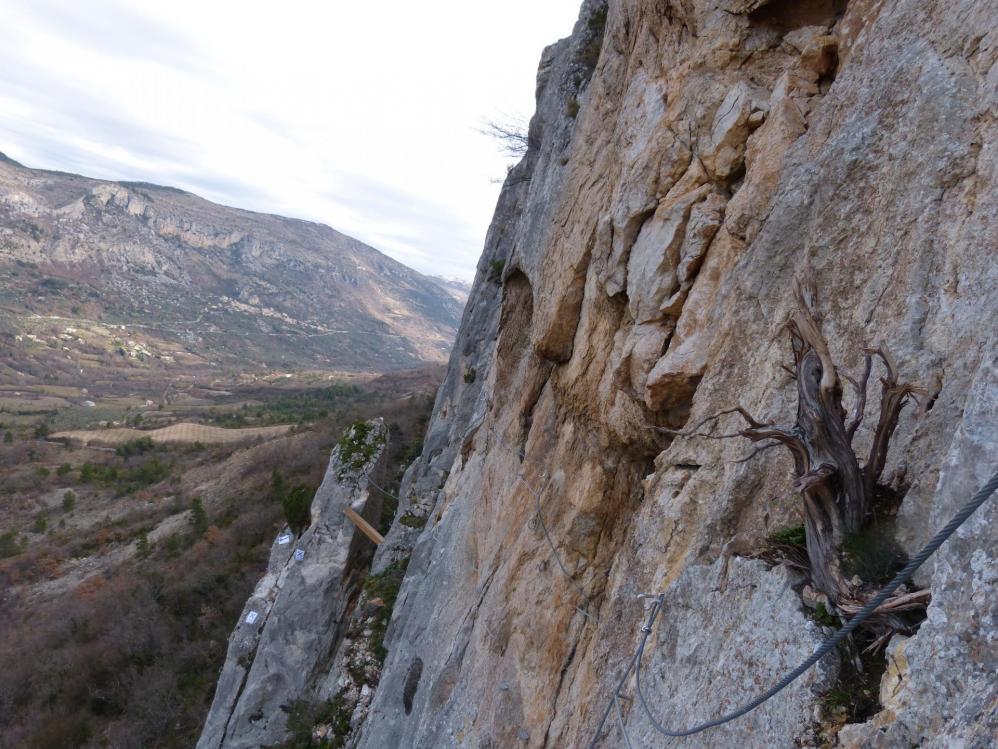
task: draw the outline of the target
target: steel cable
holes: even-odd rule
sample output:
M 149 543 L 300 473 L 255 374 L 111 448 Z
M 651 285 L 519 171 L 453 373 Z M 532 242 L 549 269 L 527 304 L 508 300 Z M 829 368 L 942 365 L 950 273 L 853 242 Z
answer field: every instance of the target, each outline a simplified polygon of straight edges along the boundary
M 664 594 L 655 597 L 647 623 L 642 629 L 642 635 L 636 652 L 627 670 L 615 690 L 589 747 L 595 747 L 607 719 L 631 671 L 635 672 L 636 689 L 639 702 L 654 729 L 661 734 L 670 737 L 685 737 L 725 724 L 742 716 L 758 707 L 787 687 L 837 646 L 862 624 L 903 584 L 921 567 L 924 563 L 998 488 L 998 473 L 997 472 L 909 562 L 893 579 L 840 629 L 820 645 L 812 655 L 766 692 L 748 703 L 719 718 L 699 724 L 691 728 L 675 730 L 666 728 L 653 716 L 641 686 L 641 662 L 645 647 L 653 625 L 664 603 Z

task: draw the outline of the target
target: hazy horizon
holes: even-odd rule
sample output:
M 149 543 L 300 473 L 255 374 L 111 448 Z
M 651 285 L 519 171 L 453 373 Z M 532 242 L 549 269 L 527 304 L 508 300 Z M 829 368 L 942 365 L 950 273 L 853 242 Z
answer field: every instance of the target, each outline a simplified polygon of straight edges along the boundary
M 532 113 L 536 67 L 543 47 L 571 33 L 580 0 L 557 0 L 540 8 L 523 0 L 476 9 L 454 0 L 419 6 L 393 2 L 390 7 L 254 7 L 181 2 L 166 8 L 150 3 L 127 5 L 109 0 L 83 7 L 57 0 L 22 3 L 0 0 L 10 27 L 19 30 L 0 51 L 6 74 L 0 82 L 0 103 L 8 114 L 0 127 L 0 151 L 28 167 L 71 172 L 102 179 L 151 182 L 184 189 L 221 204 L 328 224 L 427 274 L 471 280 L 491 215 L 508 160 L 479 129 L 487 119 L 525 119 Z

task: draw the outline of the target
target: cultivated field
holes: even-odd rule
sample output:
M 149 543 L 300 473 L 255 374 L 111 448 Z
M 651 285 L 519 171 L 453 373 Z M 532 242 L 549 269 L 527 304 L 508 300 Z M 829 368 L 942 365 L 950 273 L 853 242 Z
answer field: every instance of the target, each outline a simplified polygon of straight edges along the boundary
M 116 428 L 92 430 L 74 430 L 60 432 L 50 435 L 50 439 L 67 439 L 85 445 L 95 445 L 118 446 L 142 438 L 148 438 L 158 444 L 173 443 L 232 444 L 260 438 L 266 439 L 287 434 L 292 427 L 288 425 L 231 429 L 186 422 L 151 430 L 144 430 L 128 428 Z

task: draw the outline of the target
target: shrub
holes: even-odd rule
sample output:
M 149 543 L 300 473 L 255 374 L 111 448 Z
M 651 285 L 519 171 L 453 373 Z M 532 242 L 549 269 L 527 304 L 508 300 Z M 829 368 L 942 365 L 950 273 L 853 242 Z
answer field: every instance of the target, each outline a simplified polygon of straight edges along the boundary
M 805 530 L 803 525 L 798 525 L 779 529 L 770 534 L 769 539 L 771 543 L 780 544 L 787 544 L 801 547 L 805 546 Z
M 112 465 L 95 464 L 88 462 L 83 464 L 80 469 L 80 482 L 85 483 L 99 483 L 117 488 L 119 495 L 127 494 L 137 489 L 147 487 L 164 480 L 170 473 L 170 466 L 155 458 L 133 467 L 122 468 Z
M 342 478 L 348 470 L 359 470 L 373 457 L 379 447 L 384 444 L 384 434 L 373 440 L 368 439 L 372 431 L 372 427 L 367 421 L 357 421 L 345 433 L 338 443 L 341 466 L 339 477 Z
M 586 41 L 580 47 L 577 54 L 577 59 L 590 76 L 597 65 L 601 51 L 604 37 L 608 10 L 606 4 L 592 12 L 587 21 Z
M 475 382 L 477 375 L 476 368 L 472 367 L 465 371 L 463 376 L 464 382 L 469 383 L 469 384 Z
M 296 534 L 300 533 L 310 525 L 311 521 L 310 508 L 315 489 L 303 484 L 297 486 L 285 493 L 282 499 L 282 505 L 286 521 Z
M 125 458 L 144 454 L 155 449 L 155 445 L 149 436 L 141 438 L 124 443 L 116 448 L 116 454 Z
M 490 269 L 489 280 L 497 283 L 501 283 L 502 274 L 505 266 L 505 260 L 501 259 L 495 259 L 490 262 Z
M 32 529 L 33 533 L 42 534 L 46 532 L 48 527 L 48 523 L 47 518 L 43 512 L 36 516 Z
M 44 479 L 50 477 L 50 471 L 47 467 L 43 466 L 37 466 L 35 469 L 35 475 L 40 479 Z
M 369 576 L 362 587 L 367 600 L 380 599 L 385 603 L 377 610 L 370 625 L 372 633 L 370 640 L 372 653 L 381 665 L 387 655 L 387 649 L 384 645 L 384 637 L 391 619 L 392 612 L 409 562 L 409 557 L 404 557 L 386 567 L 384 571 L 379 574 Z
M 408 512 L 398 519 L 402 525 L 413 528 L 423 528 L 427 522 L 427 518 L 418 516 L 409 512 Z
M 21 549 L 17 542 L 17 534 L 16 530 L 10 530 L 0 535 L 0 559 L 8 558 L 16 555 L 20 553 Z
M 580 103 L 576 97 L 572 97 L 567 100 L 565 109 L 566 113 L 569 117 L 574 119 L 578 114 L 580 110 Z
M 57 471 L 57 475 L 61 477 L 65 476 L 72 471 L 72 466 L 68 463 L 63 463 L 58 467 Z
M 68 490 L 63 495 L 62 508 L 64 512 L 71 512 L 75 507 L 77 496 L 72 490 Z
M 4 443 L 9 444 L 13 442 L 13 435 L 11 431 L 7 430 L 4 435 L 3 439 Z
M 199 539 L 203 537 L 207 531 L 209 526 L 209 522 L 208 517 L 200 497 L 197 497 L 193 499 L 191 521 L 193 529 L 193 534 L 195 539 Z

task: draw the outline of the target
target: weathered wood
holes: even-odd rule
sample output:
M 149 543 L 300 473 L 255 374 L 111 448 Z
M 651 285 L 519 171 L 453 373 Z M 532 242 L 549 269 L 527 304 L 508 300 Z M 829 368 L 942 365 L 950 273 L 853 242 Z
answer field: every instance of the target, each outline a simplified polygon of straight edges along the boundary
M 802 496 L 807 554 L 813 583 L 844 616 L 858 611 L 873 592 L 864 581 L 846 578 L 842 547 L 847 537 L 860 533 L 874 520 L 877 485 L 885 466 L 888 448 L 903 408 L 919 389 L 898 379 L 896 363 L 884 344 L 875 349 L 864 349 L 864 370 L 858 381 L 848 377 L 856 392 L 856 402 L 849 420 L 842 400 L 843 388 L 822 329 L 822 319 L 816 308 L 816 293 L 809 284 L 798 284 L 796 291 L 798 307 L 787 324 L 795 366 L 786 368 L 796 381 L 798 404 L 795 423 L 790 427 L 761 423 L 739 405 L 707 417 L 691 428 L 682 431 L 659 429 L 676 436 L 721 439 L 738 437 L 767 442 L 739 463 L 772 446 L 784 445 L 794 458 L 795 488 Z M 867 399 L 867 387 L 875 358 L 881 359 L 886 370 L 882 383 L 880 413 L 869 454 L 862 467 L 851 443 L 863 420 Z M 901 624 L 895 613 L 926 606 L 928 591 L 902 591 L 878 608 L 879 626 L 888 629 Z M 714 433 L 719 418 L 736 413 L 748 425 L 735 433 Z
M 350 507 L 348 505 L 344 510 L 346 515 L 364 535 L 377 545 L 379 545 L 384 541 L 384 537 L 360 515 Z

